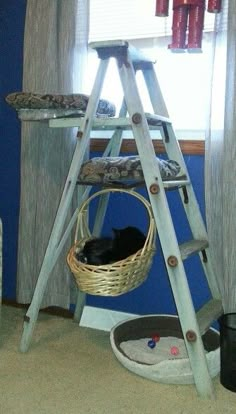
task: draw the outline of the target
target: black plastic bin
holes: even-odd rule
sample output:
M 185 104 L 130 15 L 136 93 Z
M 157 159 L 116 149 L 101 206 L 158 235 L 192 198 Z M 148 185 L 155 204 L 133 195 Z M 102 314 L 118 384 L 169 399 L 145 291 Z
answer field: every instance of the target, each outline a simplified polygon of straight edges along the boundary
M 222 385 L 226 388 L 231 391 L 236 392 L 236 313 L 229 313 L 224 315 L 219 319 L 220 327 L 220 351 L 221 365 L 220 380 Z

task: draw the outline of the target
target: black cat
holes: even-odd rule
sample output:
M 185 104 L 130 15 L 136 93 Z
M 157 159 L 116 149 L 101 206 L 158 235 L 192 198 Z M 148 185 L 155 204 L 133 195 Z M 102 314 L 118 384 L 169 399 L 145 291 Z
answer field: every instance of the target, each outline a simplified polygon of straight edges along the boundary
M 113 228 L 114 235 L 112 252 L 114 261 L 118 261 L 126 258 L 135 253 L 143 247 L 146 239 L 144 235 L 140 230 L 135 227 L 130 226 L 122 229 L 117 229 Z
M 78 253 L 76 253 L 76 258 L 81 262 L 88 264 L 94 265 L 98 265 L 107 264 L 112 262 L 112 252 L 113 242 L 112 238 L 105 237 L 103 238 L 95 238 L 90 240 L 85 243 L 83 250 Z
M 114 238 L 103 237 L 99 238 L 95 238 L 90 240 L 86 242 L 82 251 L 76 254 L 77 259 L 82 262 L 93 265 L 99 265 L 113 263 L 117 261 L 122 260 L 131 255 L 135 253 L 142 248 L 145 242 L 146 238 L 142 232 L 135 227 L 130 226 L 122 229 L 117 229 L 113 228 Z

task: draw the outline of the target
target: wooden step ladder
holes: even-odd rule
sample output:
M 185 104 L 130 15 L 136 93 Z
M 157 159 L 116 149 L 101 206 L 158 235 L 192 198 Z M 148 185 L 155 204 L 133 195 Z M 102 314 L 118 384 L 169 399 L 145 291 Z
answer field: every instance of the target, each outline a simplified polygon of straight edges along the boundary
M 79 127 L 78 139 L 49 242 L 38 279 L 32 301 L 24 319 L 24 326 L 20 349 L 24 353 L 29 347 L 48 279 L 65 242 L 73 227 L 77 217 L 78 209 L 74 213 L 66 229 L 64 229 L 65 220 L 71 203 L 80 169 L 84 159 L 89 142 L 90 133 L 92 129 L 109 129 L 115 131 L 104 154 L 108 156 L 115 156 L 119 154 L 123 130 L 132 129 L 140 158 L 145 181 L 155 220 L 169 278 L 192 370 L 197 391 L 201 397 L 214 398 L 214 392 L 211 378 L 209 372 L 202 340 L 202 336 L 216 319 L 223 313 L 222 305 L 218 288 L 212 269 L 208 248 L 208 240 L 205 227 L 182 154 L 171 123 L 168 114 L 154 69 L 154 63 L 124 41 L 95 42 L 89 46 L 96 50 L 100 59 L 100 64 L 84 118 L 73 118 L 53 119 L 49 121 L 49 127 Z M 95 114 L 109 61 L 113 56 L 116 60 L 124 94 L 124 101 L 118 118 L 96 118 Z M 199 254 L 212 296 L 211 300 L 207 303 L 196 313 L 194 307 L 183 262 L 192 254 Z M 179 193 L 192 233 L 192 240 L 179 246 L 166 196 L 166 188 L 176 189 Z M 156 156 L 150 134 L 151 128 L 160 130 L 168 158 L 178 162 L 183 173 L 182 180 L 163 181 L 156 161 Z M 145 114 L 143 108 L 136 82 L 136 73 L 138 69 L 142 71 L 153 108 L 153 114 Z M 107 195 L 100 200 L 95 223 L 94 234 L 99 234 L 103 221 L 108 200 Z M 85 302 L 85 294 L 79 292 L 74 318 L 79 322 Z M 91 187 L 81 186 L 79 190 L 79 203 L 78 208 L 88 195 Z

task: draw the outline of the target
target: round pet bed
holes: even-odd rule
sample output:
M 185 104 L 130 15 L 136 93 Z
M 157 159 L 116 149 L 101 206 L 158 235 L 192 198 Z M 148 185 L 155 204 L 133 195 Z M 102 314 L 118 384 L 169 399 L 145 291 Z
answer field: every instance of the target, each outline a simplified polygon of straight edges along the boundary
M 162 383 L 175 384 L 189 384 L 194 383 L 194 380 L 189 360 L 186 353 L 182 352 L 181 339 L 184 344 L 182 332 L 178 317 L 167 315 L 150 315 L 132 319 L 118 324 L 111 330 L 110 339 L 112 349 L 115 355 L 122 365 L 134 373 L 151 380 Z M 169 350 L 174 349 L 180 349 L 179 354 L 169 352 L 169 358 L 165 359 L 156 359 L 160 362 L 141 362 L 134 351 L 133 356 L 127 352 L 124 351 L 126 343 L 135 347 L 140 340 L 142 347 L 144 342 L 148 343 L 148 341 L 152 336 L 157 334 L 165 341 L 165 345 L 169 343 Z M 219 333 L 211 327 L 202 337 L 205 349 L 209 371 L 212 378 L 218 374 L 220 370 L 220 360 Z M 158 352 L 159 341 L 153 350 L 146 345 L 147 353 Z

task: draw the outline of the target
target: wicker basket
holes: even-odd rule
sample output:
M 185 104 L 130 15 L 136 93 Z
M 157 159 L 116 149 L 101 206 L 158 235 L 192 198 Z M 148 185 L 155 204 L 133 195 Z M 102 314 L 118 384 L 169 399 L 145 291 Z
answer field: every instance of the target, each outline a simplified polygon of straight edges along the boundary
M 80 290 L 93 295 L 108 296 L 118 296 L 136 288 L 145 281 L 152 263 L 152 259 L 155 251 L 156 228 L 150 204 L 145 198 L 133 190 L 115 189 L 104 189 L 95 193 L 82 204 L 79 210 L 74 244 L 71 248 L 67 256 L 67 262 L 74 276 L 76 282 Z M 146 208 L 149 219 L 149 226 L 144 247 L 134 254 L 120 261 L 111 264 L 96 266 L 83 263 L 76 258 L 75 254 L 82 250 L 86 241 L 92 237 L 87 224 L 88 205 L 93 198 L 109 192 L 118 192 L 127 193 L 141 201 Z

